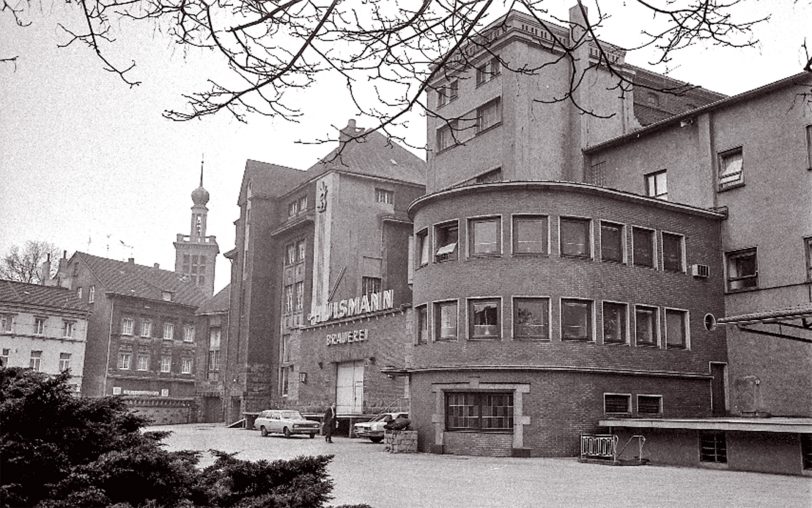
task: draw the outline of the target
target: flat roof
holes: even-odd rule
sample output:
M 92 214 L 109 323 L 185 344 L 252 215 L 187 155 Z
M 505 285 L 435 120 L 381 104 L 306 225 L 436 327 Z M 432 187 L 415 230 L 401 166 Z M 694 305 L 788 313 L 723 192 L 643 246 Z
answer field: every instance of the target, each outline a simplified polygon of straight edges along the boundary
M 599 425 L 605 427 L 639 428 L 652 429 L 682 429 L 757 432 L 794 433 L 812 434 L 812 418 L 774 417 L 761 418 L 757 417 L 718 417 L 716 418 L 696 418 L 678 419 L 656 418 L 630 418 L 604 419 L 599 421 Z

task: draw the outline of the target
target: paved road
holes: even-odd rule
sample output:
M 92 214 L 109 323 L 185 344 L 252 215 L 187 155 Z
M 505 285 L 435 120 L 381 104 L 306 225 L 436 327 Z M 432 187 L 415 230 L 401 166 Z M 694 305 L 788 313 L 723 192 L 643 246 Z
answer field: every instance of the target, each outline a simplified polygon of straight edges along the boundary
M 646 466 L 638 467 L 616 467 L 580 463 L 573 459 L 547 459 L 487 458 L 424 454 L 389 454 L 383 451 L 383 444 L 374 444 L 366 440 L 336 437 L 331 445 L 318 438 L 297 437 L 287 440 L 280 436 L 261 437 L 258 431 L 231 429 L 209 424 L 152 427 L 156 430 L 169 430 L 174 433 L 166 440 L 169 450 L 191 449 L 198 450 L 216 449 L 228 452 L 239 452 L 238 457 L 247 460 L 290 458 L 300 455 L 335 454 L 329 469 L 335 484 L 333 504 L 367 503 L 376 508 L 391 507 L 528 507 L 551 506 L 664 507 L 671 506 L 790 507 L 812 508 L 812 478 L 808 478 L 705 469 Z M 213 461 L 207 458 L 201 465 L 208 465 Z

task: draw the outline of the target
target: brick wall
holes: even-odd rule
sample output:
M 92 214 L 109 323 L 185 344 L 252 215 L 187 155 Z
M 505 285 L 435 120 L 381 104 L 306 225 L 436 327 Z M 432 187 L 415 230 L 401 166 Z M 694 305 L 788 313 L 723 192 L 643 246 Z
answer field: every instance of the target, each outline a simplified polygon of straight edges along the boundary
M 446 433 L 446 437 L 443 448 L 443 452 L 447 454 L 481 456 L 511 456 L 512 442 L 512 435 L 509 433 L 482 433 L 460 432 L 454 432 L 452 433 Z

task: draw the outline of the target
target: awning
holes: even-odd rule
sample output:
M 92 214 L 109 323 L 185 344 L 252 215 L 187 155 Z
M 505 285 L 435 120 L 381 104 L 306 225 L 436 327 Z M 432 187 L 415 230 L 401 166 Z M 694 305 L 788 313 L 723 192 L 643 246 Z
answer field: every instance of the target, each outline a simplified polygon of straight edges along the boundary
M 812 343 L 812 304 L 805 304 L 800 306 L 782 309 L 737 315 L 720 318 L 717 323 L 727 325 L 735 325 L 741 330 L 751 333 L 808 343 Z
M 767 418 L 722 417 L 714 418 L 673 419 L 657 418 L 632 418 L 604 419 L 599 421 L 599 426 L 608 427 L 644 429 L 680 429 L 755 432 L 790 433 L 812 434 L 812 418 L 771 417 Z

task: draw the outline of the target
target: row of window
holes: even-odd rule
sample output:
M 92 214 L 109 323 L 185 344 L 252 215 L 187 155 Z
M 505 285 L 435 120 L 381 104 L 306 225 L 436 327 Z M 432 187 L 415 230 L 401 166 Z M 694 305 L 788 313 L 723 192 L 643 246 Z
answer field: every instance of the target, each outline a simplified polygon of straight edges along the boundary
M 29 368 L 35 371 L 41 371 L 42 368 L 43 350 L 32 350 L 30 353 Z M 60 372 L 71 369 L 71 353 L 59 352 L 59 359 L 58 368 Z M 10 352 L 10 348 L 3 348 L 0 351 L 0 366 L 9 366 Z
M 614 416 L 632 416 L 632 395 L 627 393 L 604 393 L 604 414 Z M 663 400 L 662 395 L 647 395 L 637 394 L 636 398 L 637 414 L 641 416 L 655 416 L 663 414 Z
M 198 285 L 205 284 L 205 277 L 207 270 L 207 256 L 203 255 L 189 254 L 184 254 L 182 260 L 182 273 L 188 275 L 192 282 Z
M 0 314 L 0 333 L 7 334 L 14 333 L 16 328 L 13 314 Z M 35 316 L 33 326 L 32 332 L 34 336 L 46 336 L 48 318 L 43 316 Z M 76 324 L 75 320 L 62 319 L 61 324 L 61 337 L 68 339 L 74 338 Z
M 498 57 L 494 57 L 475 67 L 476 83 L 477 88 L 501 75 L 501 63 Z M 459 79 L 452 79 L 446 84 L 437 89 L 437 107 L 440 108 L 453 101 L 459 97 Z
M 129 351 L 119 351 L 118 356 L 117 368 L 120 370 L 132 370 L 133 364 L 133 353 Z M 135 370 L 140 371 L 150 371 L 151 354 L 147 353 L 138 353 L 136 356 Z M 170 373 L 172 365 L 172 357 L 169 355 L 161 355 L 160 360 L 159 373 Z M 181 359 L 181 374 L 191 374 L 193 369 L 193 359 L 189 357 L 185 357 Z
M 749 248 L 725 253 L 726 271 L 726 284 L 727 290 L 731 292 L 740 291 L 758 288 L 758 267 L 757 248 Z M 803 238 L 806 262 L 806 280 L 812 281 L 812 237 Z
M 292 201 L 288 203 L 288 217 L 291 218 L 306 212 L 308 202 L 306 194 L 300 196 L 296 198 Z
M 123 317 L 121 324 L 121 334 L 127 336 L 133 336 L 136 334 L 135 325 L 135 319 L 128 317 Z M 153 321 L 150 319 L 140 319 L 140 331 L 139 336 L 145 338 L 149 338 L 153 337 Z M 185 324 L 183 327 L 183 338 L 184 342 L 194 342 L 195 338 L 195 327 L 191 324 Z M 174 334 L 175 324 L 171 322 L 164 322 L 163 327 L 163 333 L 162 338 L 165 340 L 174 340 Z
M 497 97 L 489 101 L 463 116 L 448 121 L 436 131 L 436 144 L 438 152 L 448 149 L 475 135 L 501 124 L 502 120 L 502 114 L 501 99 Z
M 95 285 L 88 286 L 88 293 L 87 304 L 91 304 L 95 302 L 95 294 L 96 290 Z M 81 287 L 76 288 L 77 297 L 79 300 L 83 300 L 83 288 Z
M 631 337 L 635 346 L 662 347 L 670 349 L 690 349 L 690 318 L 687 310 L 609 301 L 604 301 L 599 304 L 602 310 L 601 339 L 603 344 L 631 344 Z M 512 297 L 512 340 L 551 341 L 551 297 Z M 447 300 L 416 306 L 416 344 L 426 344 L 431 340 L 430 330 L 434 341 L 453 341 L 460 338 L 458 300 Z M 595 304 L 592 299 L 560 298 L 560 340 L 596 342 L 595 321 Z M 502 298 L 467 298 L 467 340 L 500 340 L 502 336 Z M 716 322 L 708 315 L 711 319 L 706 320 L 706 329 L 712 329 Z
M 627 225 L 600 220 L 598 230 L 598 255 L 593 254 L 593 219 L 574 217 L 558 217 L 558 252 L 561 257 L 591 259 L 595 257 L 604 262 L 623 263 L 675 272 L 686 271 L 684 235 L 635 226 L 631 226 L 631 260 L 627 251 Z M 550 217 L 546 215 L 511 215 L 512 256 L 550 255 Z M 416 258 L 418 267 L 427 265 L 433 252 L 434 263 L 458 259 L 459 220 L 453 220 L 433 226 L 433 248 L 429 236 L 429 228 L 419 231 L 416 236 Z M 467 257 L 501 256 L 503 252 L 502 215 L 472 218 L 462 222 L 467 223 Z
M 284 262 L 285 266 L 291 266 L 298 263 L 304 262 L 306 253 L 306 240 L 299 240 L 285 245 L 285 257 Z

